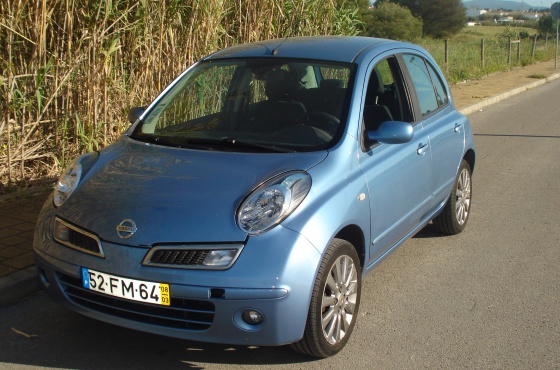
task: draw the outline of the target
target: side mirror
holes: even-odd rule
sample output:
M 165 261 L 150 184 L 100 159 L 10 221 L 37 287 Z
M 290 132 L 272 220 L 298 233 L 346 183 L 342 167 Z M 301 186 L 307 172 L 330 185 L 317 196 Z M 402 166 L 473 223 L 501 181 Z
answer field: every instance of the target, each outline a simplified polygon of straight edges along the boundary
M 400 121 L 386 121 L 381 124 L 377 130 L 373 131 L 368 131 L 367 136 L 369 140 L 389 144 L 400 144 L 409 142 L 413 139 L 414 131 L 412 125 L 408 123 Z
M 129 110 L 128 117 L 127 115 L 128 120 L 131 124 L 136 122 L 140 116 L 144 113 L 145 109 L 144 107 L 134 107 Z

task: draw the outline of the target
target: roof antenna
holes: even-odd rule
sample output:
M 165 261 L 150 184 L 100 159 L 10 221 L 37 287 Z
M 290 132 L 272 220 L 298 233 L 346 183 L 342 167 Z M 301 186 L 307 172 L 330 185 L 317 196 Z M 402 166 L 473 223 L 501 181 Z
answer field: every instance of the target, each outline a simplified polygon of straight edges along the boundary
M 289 37 L 288 35 L 276 48 L 272 50 L 271 55 L 277 55 L 278 53 L 279 48 L 280 48 Z

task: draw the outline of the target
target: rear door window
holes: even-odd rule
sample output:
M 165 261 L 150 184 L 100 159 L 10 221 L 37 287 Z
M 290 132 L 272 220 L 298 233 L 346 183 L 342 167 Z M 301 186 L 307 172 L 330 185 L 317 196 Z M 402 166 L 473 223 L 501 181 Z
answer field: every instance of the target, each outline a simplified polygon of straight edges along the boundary
M 404 54 L 403 57 L 410 76 L 417 96 L 422 116 L 425 116 L 436 110 L 440 107 L 432 81 L 428 68 L 424 59 L 416 55 Z

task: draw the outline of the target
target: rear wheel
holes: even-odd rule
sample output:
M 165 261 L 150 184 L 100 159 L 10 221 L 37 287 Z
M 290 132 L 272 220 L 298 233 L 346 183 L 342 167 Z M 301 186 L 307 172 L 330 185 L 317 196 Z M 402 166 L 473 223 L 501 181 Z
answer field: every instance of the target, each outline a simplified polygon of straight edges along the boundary
M 472 185 L 471 176 L 472 172 L 468 162 L 462 160 L 454 186 L 445 206 L 441 213 L 433 220 L 433 224 L 440 232 L 451 235 L 460 233 L 466 226 L 470 213 L 472 190 Z
M 361 292 L 361 277 L 360 262 L 356 251 L 350 243 L 339 239 L 334 239 L 324 256 L 316 278 L 311 300 L 304 336 L 300 341 L 292 344 L 292 348 L 298 352 L 308 355 L 322 358 L 334 355 L 344 347 L 348 340 L 354 327 L 357 317 Z

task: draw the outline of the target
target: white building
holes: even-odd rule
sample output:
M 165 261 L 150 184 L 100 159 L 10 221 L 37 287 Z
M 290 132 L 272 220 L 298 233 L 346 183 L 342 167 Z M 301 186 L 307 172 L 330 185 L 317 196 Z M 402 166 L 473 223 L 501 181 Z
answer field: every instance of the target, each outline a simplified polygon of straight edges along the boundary
M 467 17 L 477 17 L 483 14 L 487 13 L 487 11 L 482 9 L 468 9 L 467 12 Z

